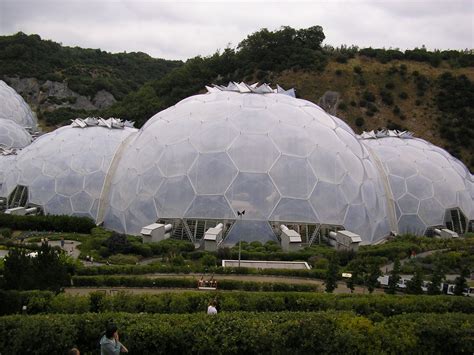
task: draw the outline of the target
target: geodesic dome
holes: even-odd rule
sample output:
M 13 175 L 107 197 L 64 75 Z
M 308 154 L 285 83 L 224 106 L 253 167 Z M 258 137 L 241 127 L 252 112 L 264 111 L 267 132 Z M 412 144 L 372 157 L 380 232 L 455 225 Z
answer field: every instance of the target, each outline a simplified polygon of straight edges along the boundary
M 24 100 L 14 89 L 7 85 L 4 81 L 0 80 L 0 119 L 5 119 L 10 120 L 25 128 L 29 128 L 33 130 L 37 130 L 37 118 L 28 105 Z
M 17 186 L 28 187 L 28 203 L 41 206 L 46 214 L 60 214 L 91 217 L 96 221 L 98 212 L 100 196 L 104 187 L 104 182 L 117 149 L 123 140 L 136 130 L 126 127 L 119 129 L 102 127 L 96 126 L 82 128 L 70 126 L 60 128 L 50 133 L 41 136 L 23 150 L 19 151 L 14 162 L 6 174 L 4 181 L 3 196 L 9 196 Z
M 442 149 L 426 141 L 406 135 L 395 136 L 389 131 L 376 137 L 367 137 L 361 141 L 374 152 L 383 165 L 384 175 L 388 182 L 390 189 L 390 199 L 393 199 L 399 233 L 411 233 L 423 235 L 429 227 L 442 226 L 446 224 L 446 213 L 451 209 L 459 209 L 469 221 L 474 219 L 474 181 L 468 169 L 458 160 Z
M 23 148 L 29 144 L 30 144 L 32 139 L 30 134 L 22 127 L 13 121 L 5 119 L 0 119 L 0 146 L 7 148 L 13 148 L 18 149 Z
M 268 221 L 284 221 L 338 225 L 360 234 L 367 243 L 388 234 L 390 230 L 385 212 L 384 193 L 376 170 L 367 151 L 344 122 L 329 115 L 313 103 L 291 97 L 283 93 L 233 90 L 224 90 L 220 88 L 206 94 L 189 97 L 176 105 L 157 114 L 148 121 L 138 134 L 127 142 L 112 178 L 104 225 L 109 228 L 136 235 L 143 226 L 162 218 L 237 219 L 237 211 L 246 210 L 242 223 L 236 223 L 229 234 L 227 243 L 243 240 L 270 239 L 273 234 Z M 250 234 L 249 230 L 261 230 Z

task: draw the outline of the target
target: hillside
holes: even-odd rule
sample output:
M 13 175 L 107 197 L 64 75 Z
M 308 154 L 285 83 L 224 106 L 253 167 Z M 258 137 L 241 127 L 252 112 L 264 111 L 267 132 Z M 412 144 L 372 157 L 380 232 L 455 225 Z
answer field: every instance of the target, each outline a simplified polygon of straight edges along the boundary
M 40 119 L 48 125 L 63 124 L 73 117 L 97 114 L 135 120 L 139 127 L 154 114 L 186 97 L 203 91 L 204 86 L 212 83 L 221 84 L 231 81 L 266 82 L 296 89 L 298 97 L 318 103 L 327 91 L 337 92 L 337 103 L 332 112 L 349 123 L 356 132 L 384 127 L 411 130 L 418 136 L 447 149 L 474 170 L 474 61 L 473 51 L 427 51 L 424 47 L 406 51 L 350 47 L 334 48 L 323 44 L 325 36 L 320 25 L 306 29 L 296 30 L 287 26 L 275 31 L 264 29 L 248 36 L 235 48 L 227 48 L 210 56 L 191 58 L 184 63 L 154 59 L 142 53 L 112 54 L 97 50 L 63 47 L 54 42 L 41 40 L 39 36 L 19 34 L 0 38 L 0 77 L 34 78 L 50 86 L 36 106 Z M 75 103 L 83 97 L 70 97 L 66 89 L 88 98 L 92 105 L 78 109 Z M 28 84 L 20 84 L 13 85 L 31 104 L 33 100 Z M 112 93 L 114 100 L 107 100 L 105 105 L 98 105 L 97 94 Z M 54 96 L 56 91 L 50 88 L 59 83 L 67 84 L 67 88 L 61 91 L 61 97 Z
M 97 49 L 85 49 L 77 47 L 67 47 L 53 41 L 41 39 L 39 35 L 28 35 L 20 32 L 10 36 L 0 36 L 0 79 L 4 80 L 16 89 L 27 101 L 37 113 L 40 119 L 49 119 L 52 124 L 62 121 L 56 117 L 61 115 L 74 116 L 71 110 L 75 110 L 84 114 L 88 111 L 92 111 L 105 108 L 141 87 L 147 80 L 156 80 L 162 77 L 171 70 L 181 65 L 182 61 L 172 61 L 161 59 L 155 59 L 144 53 L 123 53 L 113 54 Z M 51 114 L 54 110 L 59 110 L 59 114 Z

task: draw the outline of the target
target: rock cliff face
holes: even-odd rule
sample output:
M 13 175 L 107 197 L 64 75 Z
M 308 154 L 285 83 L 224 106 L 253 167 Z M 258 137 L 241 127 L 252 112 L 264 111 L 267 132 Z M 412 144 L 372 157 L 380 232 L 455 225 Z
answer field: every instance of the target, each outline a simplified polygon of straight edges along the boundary
M 35 78 L 26 78 L 6 77 L 5 81 L 21 95 L 24 97 L 33 110 L 52 111 L 62 107 L 88 111 L 104 109 L 109 107 L 117 101 L 112 94 L 104 90 L 97 92 L 94 97 L 87 97 L 70 90 L 66 82 L 40 81 Z

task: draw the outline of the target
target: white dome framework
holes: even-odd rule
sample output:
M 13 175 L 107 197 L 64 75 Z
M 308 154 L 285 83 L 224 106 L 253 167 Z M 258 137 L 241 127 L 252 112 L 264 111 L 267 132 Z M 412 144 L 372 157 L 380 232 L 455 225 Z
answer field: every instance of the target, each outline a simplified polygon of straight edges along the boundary
M 130 123 L 114 119 L 76 119 L 71 125 L 42 136 L 8 161 L 8 173 L 4 174 L 0 197 L 10 197 L 19 186 L 27 188 L 28 203 L 41 206 L 46 213 L 90 216 L 106 227 L 122 233 L 139 234 L 143 226 L 159 221 L 172 224 L 174 236 L 196 241 L 202 237 L 205 229 L 223 223 L 226 245 L 240 240 L 255 241 L 276 240 L 280 225 L 284 224 L 298 231 L 308 244 L 331 230 L 347 229 L 360 235 L 364 244 L 379 242 L 392 232 L 425 234 L 440 226 L 448 226 L 463 233 L 471 229 L 474 218 L 474 178 L 464 165 L 445 151 L 406 132 L 387 131 L 365 133 L 358 137 L 347 124 L 308 101 L 295 98 L 295 90 L 272 89 L 267 85 L 247 85 L 243 83 L 231 83 L 227 86 L 208 87 L 208 93 L 192 96 L 155 115 L 139 130 L 132 129 Z M 237 213 L 245 210 L 244 216 Z
M 5 119 L 10 120 L 25 128 L 29 129 L 33 132 L 37 130 L 37 118 L 28 105 L 24 100 L 14 89 L 7 85 L 4 81 L 0 80 L 0 119 Z

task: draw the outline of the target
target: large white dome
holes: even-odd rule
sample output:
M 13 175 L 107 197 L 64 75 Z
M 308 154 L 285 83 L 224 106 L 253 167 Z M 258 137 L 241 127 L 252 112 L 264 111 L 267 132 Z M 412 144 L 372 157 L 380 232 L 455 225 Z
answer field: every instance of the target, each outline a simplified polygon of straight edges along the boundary
M 81 216 L 87 216 L 97 220 L 98 209 L 106 175 L 109 170 L 112 159 L 121 143 L 128 135 L 136 130 L 131 128 L 117 129 L 111 129 L 97 126 L 82 128 L 67 126 L 41 136 L 28 146 L 19 152 L 11 165 L 4 179 L 3 195 L 8 197 L 18 185 L 28 187 L 28 203 L 41 206 L 46 214 L 61 214 Z
M 446 215 L 446 210 L 458 208 L 468 220 L 474 220 L 474 181 L 471 174 L 463 164 L 444 150 L 418 138 L 407 137 L 403 138 L 386 136 L 375 139 L 364 139 L 363 143 L 375 153 L 383 164 L 384 175 L 388 181 L 390 188 L 390 193 L 394 203 L 399 232 L 404 233 L 424 234 L 428 227 L 445 225 Z
M 385 212 L 384 195 L 375 167 L 367 151 L 347 125 L 340 120 L 329 115 L 313 103 L 277 93 L 264 94 L 218 91 L 207 94 L 193 96 L 152 117 L 135 137 L 129 140 L 112 178 L 108 206 L 104 221 L 106 227 L 136 235 L 143 226 L 162 218 L 225 219 L 236 220 L 238 210 L 246 210 L 243 225 L 236 224 L 229 235 L 228 243 L 241 238 L 255 240 L 257 234 L 265 240 L 272 234 L 268 221 L 294 222 L 343 226 L 363 236 L 365 242 L 372 242 L 390 232 Z M 259 233 L 248 233 L 250 223 L 253 227 Z
M 31 110 L 27 103 L 24 100 L 14 89 L 7 85 L 4 81 L 0 80 L 0 119 L 6 119 L 11 120 L 25 128 L 29 128 L 33 130 L 37 130 L 37 120 L 35 114 Z
M 345 228 L 360 235 L 364 243 L 374 243 L 387 236 L 390 232 L 424 234 L 436 227 L 447 226 L 462 232 L 474 228 L 474 178 L 464 165 L 444 150 L 404 132 L 373 132 L 357 137 L 347 124 L 310 102 L 294 98 L 280 89 L 276 93 L 267 86 L 251 87 L 241 84 L 232 84 L 227 87 L 210 88 L 210 93 L 190 97 L 152 117 L 139 131 L 125 127 L 119 120 L 99 121 L 108 128 L 97 126 L 97 120 L 87 119 L 42 136 L 18 153 L 16 157 L 0 157 L 0 197 L 24 196 L 23 186 L 28 188 L 28 203 L 43 207 L 45 213 L 89 216 L 110 229 L 131 234 L 139 234 L 142 227 L 157 221 L 173 223 L 173 234 L 193 239 L 203 235 L 204 229 L 223 222 L 225 229 L 226 243 L 232 244 L 241 239 L 246 241 L 276 239 L 275 229 L 281 224 L 287 224 L 301 231 L 307 241 L 321 231 L 326 232 L 334 228 Z M 240 217 L 237 212 L 244 210 L 246 214 Z
M 0 146 L 8 149 L 13 148 L 18 149 L 23 148 L 30 144 L 32 139 L 31 135 L 21 126 L 11 120 L 3 119 L 0 118 Z

